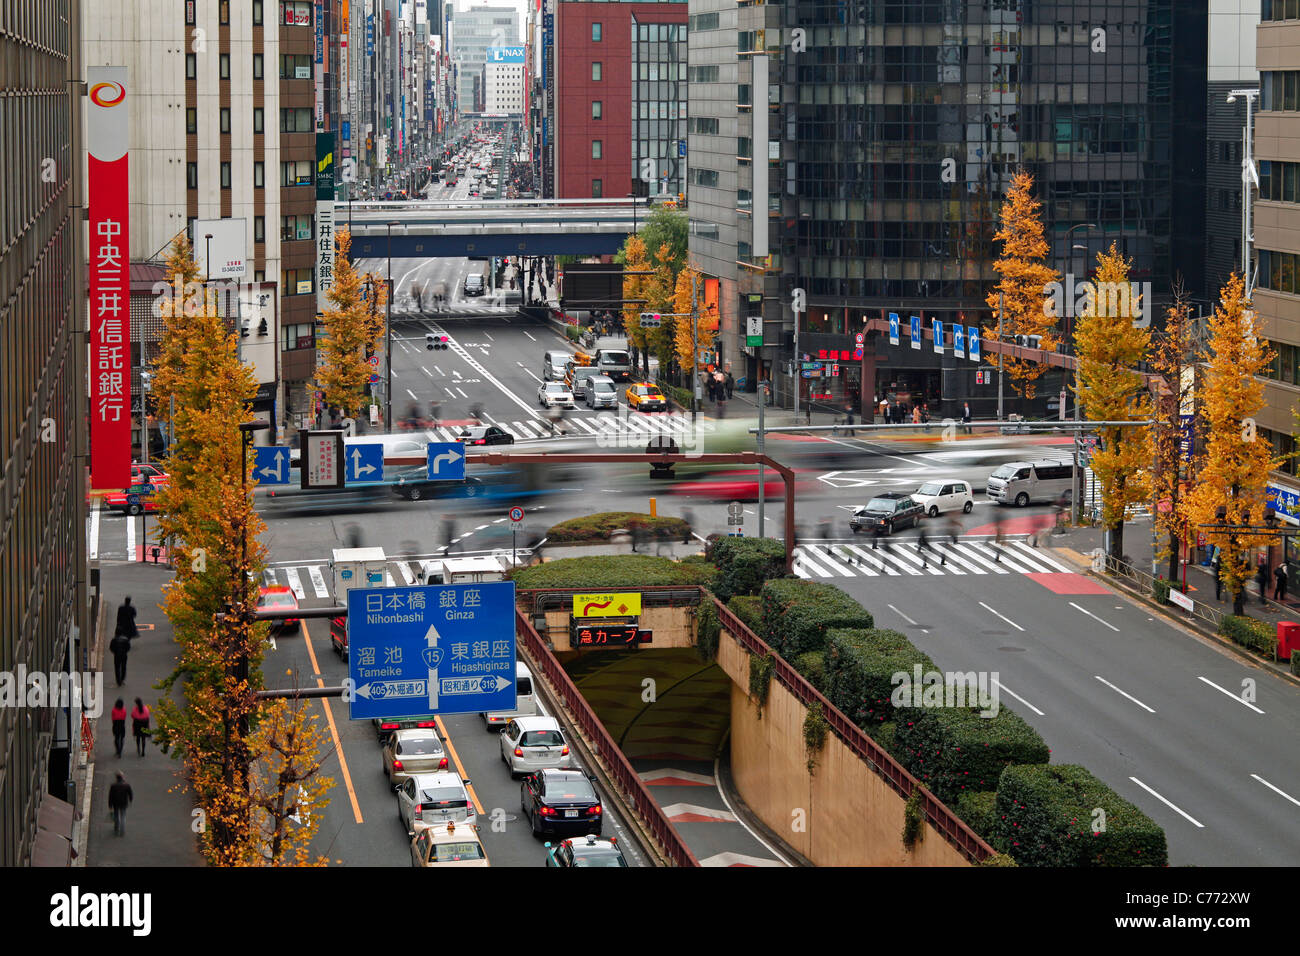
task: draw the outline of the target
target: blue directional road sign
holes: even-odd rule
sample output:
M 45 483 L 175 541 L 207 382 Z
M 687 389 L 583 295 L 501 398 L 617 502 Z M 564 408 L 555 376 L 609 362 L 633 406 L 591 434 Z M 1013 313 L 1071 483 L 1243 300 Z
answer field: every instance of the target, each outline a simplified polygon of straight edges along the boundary
M 372 482 L 382 481 L 383 476 L 383 446 L 378 444 L 359 444 L 345 447 L 345 483 Z
M 934 353 L 944 353 L 944 340 L 943 325 L 941 321 L 937 319 L 932 319 L 932 336 Z
M 427 477 L 431 480 L 465 480 L 465 458 L 464 445 L 458 442 L 444 442 L 442 443 L 430 443 L 427 447 Z
M 981 358 L 981 345 L 979 327 L 970 325 L 967 329 L 968 347 L 967 353 L 970 360 L 975 362 L 979 362 Z
M 911 342 L 911 348 L 919 350 L 921 347 L 921 320 L 919 316 L 910 316 Z
M 961 358 L 965 357 L 965 327 L 959 323 L 953 323 L 953 344 L 955 357 Z
M 348 590 L 349 677 L 352 682 L 351 719 L 510 711 L 516 708 L 515 587 L 513 581 L 385 588 L 360 588 Z
M 263 446 L 254 448 L 253 476 L 261 485 L 279 485 L 289 483 L 291 454 L 289 448 L 280 446 Z
M 900 321 L 898 313 L 889 313 L 888 317 L 889 321 L 889 339 L 890 345 L 895 346 L 899 345 L 899 327 Z

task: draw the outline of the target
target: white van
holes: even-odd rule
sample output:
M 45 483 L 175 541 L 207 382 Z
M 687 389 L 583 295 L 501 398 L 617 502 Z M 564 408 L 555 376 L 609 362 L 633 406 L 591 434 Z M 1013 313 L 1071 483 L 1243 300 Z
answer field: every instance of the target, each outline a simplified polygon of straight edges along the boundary
M 516 710 L 506 712 L 482 713 L 486 728 L 500 730 L 512 719 L 517 717 L 534 716 L 540 713 L 534 692 L 531 672 L 522 662 L 516 661 Z
M 1038 460 L 1005 463 L 994 470 L 987 481 L 986 490 L 989 498 L 1002 504 L 1013 503 L 1018 507 L 1024 507 L 1032 501 L 1054 501 L 1065 495 L 1067 500 L 1072 496 L 1074 483 L 1074 466 L 1072 462 L 1053 460 Z
M 557 381 L 564 380 L 570 363 L 574 361 L 572 352 L 553 350 L 544 353 L 542 374 L 544 381 Z

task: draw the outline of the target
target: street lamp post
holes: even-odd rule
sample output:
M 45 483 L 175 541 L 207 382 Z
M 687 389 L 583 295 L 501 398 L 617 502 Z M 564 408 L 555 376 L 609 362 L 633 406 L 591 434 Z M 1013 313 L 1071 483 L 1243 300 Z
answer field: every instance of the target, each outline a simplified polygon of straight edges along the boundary
M 1071 494 L 1071 523 L 1077 526 L 1081 513 L 1082 481 L 1081 468 L 1081 433 L 1076 429 L 1074 445 L 1074 476 Z M 1081 384 L 1079 374 L 1079 364 L 1076 356 L 1075 375 L 1075 421 L 1082 421 L 1080 394 Z M 1097 228 L 1096 224 L 1083 223 L 1072 226 L 1066 230 L 1065 237 L 1067 246 L 1070 242 L 1070 236 L 1076 230 Z M 1067 256 L 1072 260 L 1073 246 L 1068 251 Z M 1072 311 L 1072 305 L 1066 305 L 1067 315 Z M 1073 351 L 1072 343 L 1067 343 L 1069 350 Z M 1069 324 L 1067 316 L 1066 320 L 1068 330 Z
M 1235 103 L 1239 96 L 1246 101 L 1246 116 L 1244 132 L 1244 153 L 1242 164 L 1243 217 L 1242 222 L 1242 272 L 1245 298 L 1249 299 L 1253 293 L 1254 279 L 1252 268 L 1253 236 L 1251 183 L 1258 187 L 1259 181 L 1253 157 L 1253 103 L 1260 93 L 1259 88 L 1230 90 L 1226 103 Z
M 391 228 L 399 224 L 397 220 L 387 222 L 387 278 L 388 292 L 386 304 L 386 375 L 385 398 L 385 432 L 391 434 L 392 430 L 392 350 L 391 319 L 392 303 L 395 293 L 392 277 L 391 262 Z

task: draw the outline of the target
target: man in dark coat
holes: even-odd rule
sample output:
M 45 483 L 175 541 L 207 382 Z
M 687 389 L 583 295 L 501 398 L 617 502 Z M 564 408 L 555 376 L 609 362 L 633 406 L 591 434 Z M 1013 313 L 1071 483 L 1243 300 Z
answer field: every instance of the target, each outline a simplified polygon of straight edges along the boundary
M 117 613 L 116 630 L 130 639 L 137 637 L 139 632 L 135 621 L 137 610 L 131 603 L 131 599 L 128 595 L 119 607 Z
M 1288 580 L 1288 566 L 1285 561 L 1277 567 L 1274 573 L 1276 583 L 1273 598 L 1276 601 L 1285 601 L 1286 595 Z
M 118 772 L 116 776 L 116 782 L 110 786 L 108 793 L 108 803 L 113 818 L 115 835 L 124 836 L 124 819 L 126 810 L 133 799 L 133 792 L 123 773 Z
M 126 676 L 128 655 L 131 648 L 131 640 L 119 629 L 110 643 L 109 649 L 113 656 L 117 686 L 121 686 L 125 680 Z

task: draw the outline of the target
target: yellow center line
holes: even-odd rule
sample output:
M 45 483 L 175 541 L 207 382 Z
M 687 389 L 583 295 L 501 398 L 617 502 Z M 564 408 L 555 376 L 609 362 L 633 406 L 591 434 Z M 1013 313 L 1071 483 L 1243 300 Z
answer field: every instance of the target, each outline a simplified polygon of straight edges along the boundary
M 445 725 L 440 716 L 435 716 L 435 722 L 462 780 L 466 779 L 467 775 Z M 477 815 L 483 815 L 483 807 L 472 785 L 467 787 L 468 794 L 473 802 Z
M 327 698 L 320 699 L 339 761 L 345 787 L 352 806 L 356 823 L 363 824 L 363 818 L 347 764 L 346 758 L 329 702 Z M 325 685 L 320 673 L 314 650 L 307 627 L 306 619 L 301 619 L 300 624 L 305 643 L 317 677 L 317 687 L 322 689 Z

